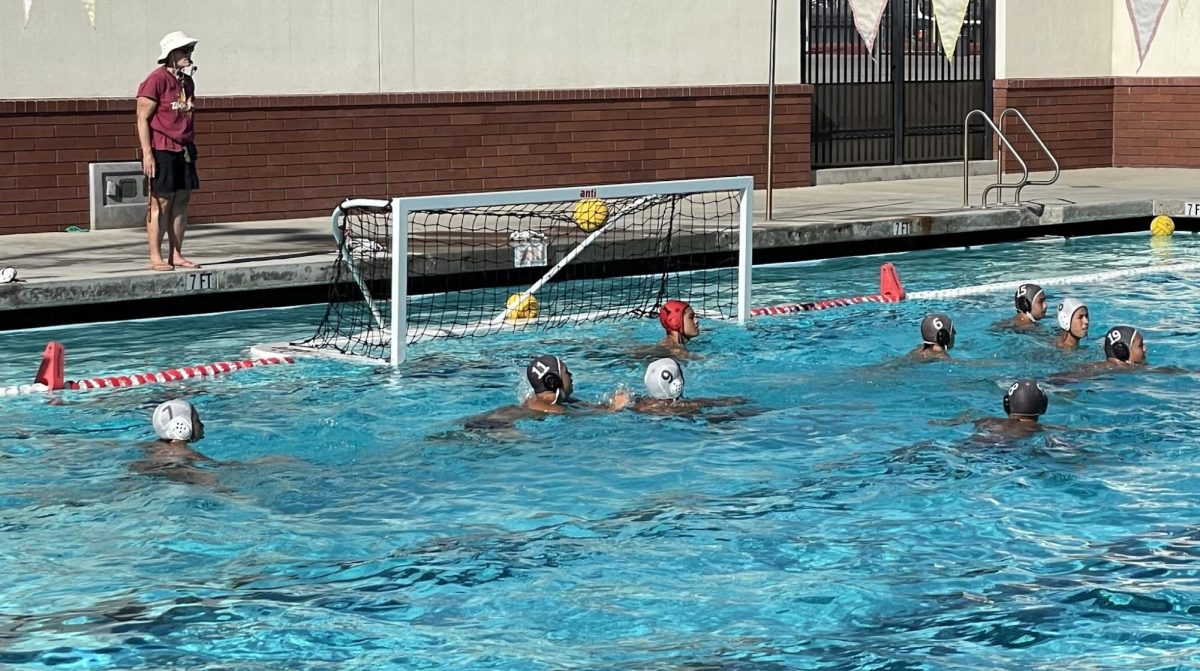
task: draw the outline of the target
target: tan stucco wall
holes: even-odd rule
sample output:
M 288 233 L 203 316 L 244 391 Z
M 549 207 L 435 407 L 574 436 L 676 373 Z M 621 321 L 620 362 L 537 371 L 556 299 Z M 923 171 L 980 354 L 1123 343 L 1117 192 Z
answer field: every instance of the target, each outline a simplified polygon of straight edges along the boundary
M 1115 5 L 1120 2 L 1120 16 L 1127 16 L 1122 0 L 996 0 L 997 26 L 996 79 L 1086 77 L 1099 77 L 1112 75 L 1113 31 L 1113 13 Z
M 190 3 L 168 3 L 161 0 L 99 0 L 95 30 L 78 0 L 35 0 L 29 24 L 22 29 L 22 2 L 0 2 L 0 98 L 127 97 L 154 64 L 161 35 L 178 28 L 201 40 L 196 54 L 197 82 L 203 95 L 455 91 L 766 83 L 770 0 L 488 0 L 207 0 Z M 797 4 L 783 0 L 780 4 L 778 82 L 797 81 Z
M 1114 4 L 1112 66 L 1114 76 L 1163 77 L 1200 76 L 1200 0 L 1185 3 L 1181 0 L 1168 0 L 1155 38 L 1140 69 L 1134 30 L 1123 0 L 1111 0 Z

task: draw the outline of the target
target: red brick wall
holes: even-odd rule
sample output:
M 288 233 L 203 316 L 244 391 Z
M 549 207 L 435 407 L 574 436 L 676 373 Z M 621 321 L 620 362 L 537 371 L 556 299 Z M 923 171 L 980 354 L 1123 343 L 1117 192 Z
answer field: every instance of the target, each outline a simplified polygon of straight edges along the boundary
M 1200 78 L 1117 78 L 1114 82 L 1114 150 L 1113 165 L 1123 167 L 1179 167 L 1200 168 Z
M 324 215 L 347 196 L 394 196 L 709 177 L 753 174 L 761 184 L 765 176 L 766 86 L 718 87 L 409 94 L 201 98 L 197 119 L 197 139 L 202 189 L 193 196 L 191 212 L 196 222 L 255 220 Z M 70 100 L 0 101 L 0 234 L 61 230 L 68 225 L 88 226 L 88 163 L 137 160 L 133 100 Z M 777 87 L 775 141 L 775 186 L 811 185 L 809 143 L 811 87 L 791 85 Z
M 1014 107 L 1023 113 L 1046 145 L 1058 160 L 1062 169 L 1109 167 L 1113 165 L 1113 133 L 1114 129 L 1112 81 L 1109 77 L 1089 79 L 1032 79 L 998 80 L 994 83 L 994 121 L 1006 107 Z M 1018 121 L 1010 116 L 1004 132 L 1016 149 L 1027 161 L 1031 170 L 1047 170 L 1053 167 L 1033 138 Z M 1007 172 L 1019 170 L 1014 160 L 1006 163 Z

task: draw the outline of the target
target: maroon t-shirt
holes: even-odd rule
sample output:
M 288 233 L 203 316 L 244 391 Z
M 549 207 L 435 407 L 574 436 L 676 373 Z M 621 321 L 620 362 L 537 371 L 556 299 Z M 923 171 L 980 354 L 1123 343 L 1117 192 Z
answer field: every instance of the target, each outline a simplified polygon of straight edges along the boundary
M 193 120 L 194 98 L 194 82 L 190 76 L 184 75 L 181 81 L 165 67 L 158 67 L 139 85 L 137 97 L 154 100 L 158 106 L 150 119 L 151 141 L 152 149 L 176 152 L 183 151 L 184 146 L 194 141 L 194 124 Z

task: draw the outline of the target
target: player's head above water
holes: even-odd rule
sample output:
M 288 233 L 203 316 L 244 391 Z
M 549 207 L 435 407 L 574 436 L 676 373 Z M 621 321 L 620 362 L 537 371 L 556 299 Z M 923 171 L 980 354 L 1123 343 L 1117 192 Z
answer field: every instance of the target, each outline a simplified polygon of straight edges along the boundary
M 1036 321 L 1044 317 L 1047 311 L 1046 295 L 1044 290 L 1041 286 L 1031 283 L 1025 283 L 1018 286 L 1014 295 L 1014 303 L 1017 311 L 1031 320 Z
M 671 299 L 664 303 L 659 312 L 659 321 L 668 335 L 678 334 L 684 342 L 699 335 L 700 331 L 698 316 L 689 304 L 681 300 Z
M 162 440 L 187 442 L 201 439 L 204 434 L 204 427 L 194 406 L 184 399 L 173 399 L 160 404 L 155 410 L 152 416 L 152 425 L 157 437 Z
M 535 358 L 527 365 L 526 372 L 527 379 L 536 395 L 553 395 L 552 403 L 559 403 L 570 399 L 573 390 L 572 377 L 565 363 L 557 357 L 548 355 L 543 355 Z
M 679 362 L 672 358 L 661 358 L 649 364 L 644 376 L 644 382 L 648 393 L 653 399 L 672 400 L 682 398 L 685 382 L 683 370 Z
M 956 331 L 950 317 L 942 313 L 933 313 L 925 316 L 921 324 L 921 333 L 923 344 L 928 347 L 935 346 L 948 350 L 954 346 Z
M 1103 346 L 1106 358 L 1112 361 L 1128 364 L 1145 364 L 1147 350 L 1142 334 L 1134 327 L 1121 325 L 1111 329 L 1105 334 Z
M 1048 398 L 1041 386 L 1033 379 L 1023 379 L 1015 382 L 1010 386 L 1003 398 L 1004 409 L 1010 418 L 1018 419 L 1035 420 L 1045 413 L 1048 407 Z

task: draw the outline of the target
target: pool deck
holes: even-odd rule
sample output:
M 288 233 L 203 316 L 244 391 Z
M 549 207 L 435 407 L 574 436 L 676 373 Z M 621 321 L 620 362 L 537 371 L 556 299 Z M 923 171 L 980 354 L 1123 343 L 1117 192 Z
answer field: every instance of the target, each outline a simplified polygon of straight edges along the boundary
M 244 292 L 326 285 L 334 249 L 328 216 L 302 219 L 197 225 L 189 229 L 186 246 L 189 257 L 203 265 L 203 271 L 154 272 L 147 269 L 145 229 L 125 229 L 78 233 L 49 233 L 0 236 L 0 265 L 17 268 L 21 282 L 0 285 L 0 330 L 19 326 L 15 311 L 195 296 L 206 293 L 214 309 L 239 309 Z M 1183 215 L 1186 202 L 1200 202 L 1200 169 L 1100 168 L 1064 172 L 1057 185 L 1025 188 L 1021 199 L 1045 206 L 1040 216 L 1028 208 L 1000 207 L 963 210 L 961 177 L 827 185 L 774 191 L 773 220 L 765 220 L 765 192 L 756 192 L 755 250 L 906 237 L 930 236 L 1150 217 L 1156 214 Z M 972 178 L 972 202 L 976 205 L 989 176 Z

